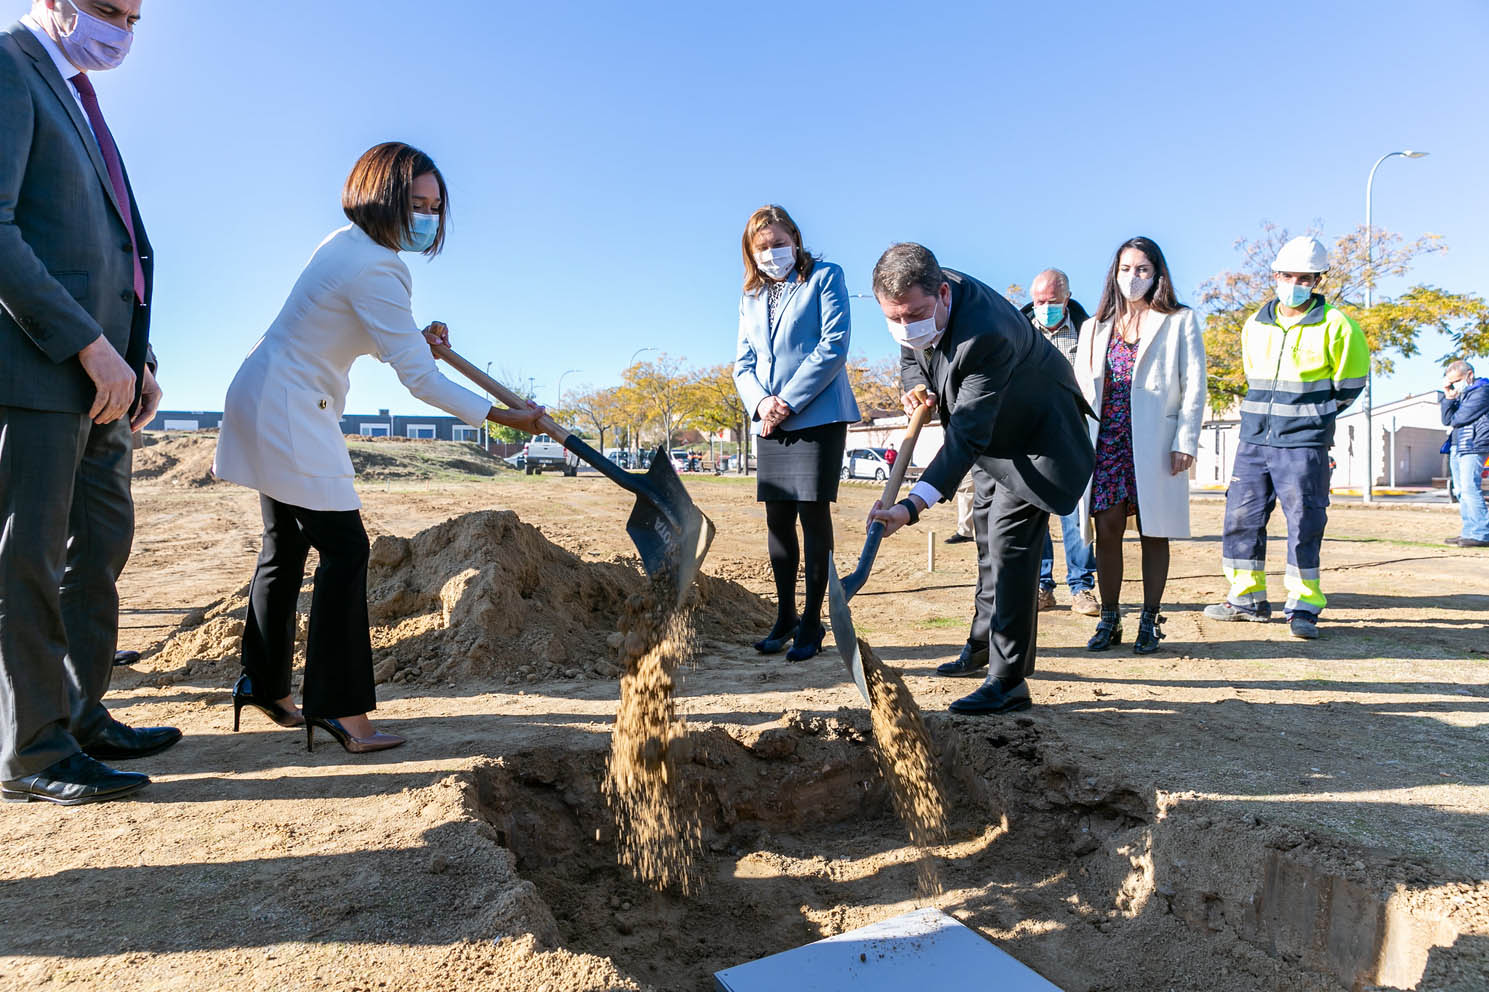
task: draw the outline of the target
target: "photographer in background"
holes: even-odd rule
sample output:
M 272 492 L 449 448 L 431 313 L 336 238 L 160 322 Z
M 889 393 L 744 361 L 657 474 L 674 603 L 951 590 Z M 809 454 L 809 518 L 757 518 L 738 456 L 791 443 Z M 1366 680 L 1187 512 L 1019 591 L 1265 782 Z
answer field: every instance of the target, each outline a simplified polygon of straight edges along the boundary
M 1443 425 L 1451 427 L 1447 449 L 1451 476 L 1459 498 L 1459 509 L 1462 523 L 1460 536 L 1445 538 L 1446 544 L 1462 547 L 1489 547 L 1489 514 L 1481 487 L 1481 473 L 1489 447 L 1489 388 L 1489 379 L 1475 378 L 1474 367 L 1464 360 L 1455 360 L 1446 369 L 1443 389 L 1438 394 Z

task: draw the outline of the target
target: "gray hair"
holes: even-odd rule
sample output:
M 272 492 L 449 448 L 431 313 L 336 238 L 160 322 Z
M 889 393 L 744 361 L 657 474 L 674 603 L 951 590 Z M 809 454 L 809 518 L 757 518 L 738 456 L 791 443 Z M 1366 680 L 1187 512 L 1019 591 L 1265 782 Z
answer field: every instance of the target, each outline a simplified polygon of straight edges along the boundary
M 1457 359 L 1450 363 L 1445 370 L 1445 375 L 1450 376 L 1455 375 L 1465 375 L 1471 379 L 1474 377 L 1474 368 L 1470 363 L 1462 359 Z
M 1038 273 L 1030 283 L 1031 292 L 1033 286 L 1042 278 L 1049 276 L 1055 280 L 1056 290 L 1068 299 L 1070 295 L 1070 284 L 1067 274 L 1056 268 L 1048 268 Z
M 916 243 L 905 242 L 893 244 L 882 254 L 873 271 L 872 285 L 875 296 L 881 299 L 902 300 L 913 287 L 919 287 L 928 294 L 935 295 L 946 280 L 937 259 L 930 250 Z

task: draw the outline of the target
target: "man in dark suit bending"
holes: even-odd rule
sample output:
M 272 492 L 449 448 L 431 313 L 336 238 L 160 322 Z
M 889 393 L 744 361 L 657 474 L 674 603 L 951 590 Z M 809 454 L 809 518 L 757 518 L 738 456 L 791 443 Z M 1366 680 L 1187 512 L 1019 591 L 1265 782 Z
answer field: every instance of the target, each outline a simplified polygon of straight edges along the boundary
M 974 517 L 979 563 L 979 605 L 990 617 L 988 677 L 978 689 L 949 707 L 959 713 L 1005 713 L 1027 709 L 1032 704 L 1026 681 L 1035 664 L 1038 578 L 1049 514 L 1067 514 L 1074 508 L 1090 480 L 1095 458 L 1084 417 L 1091 416 L 1065 357 L 1002 296 L 968 275 L 941 268 L 932 252 L 919 244 L 901 243 L 888 248 L 874 268 L 873 287 L 892 335 L 901 346 L 902 383 L 907 414 L 920 402 L 911 393 L 919 384 L 928 388 L 927 405 L 940 407 L 944 444 L 907 498 L 887 508 L 876 503 L 869 519 L 884 521 L 887 535 L 918 520 L 921 512 L 951 496 L 969 471 L 974 483 Z

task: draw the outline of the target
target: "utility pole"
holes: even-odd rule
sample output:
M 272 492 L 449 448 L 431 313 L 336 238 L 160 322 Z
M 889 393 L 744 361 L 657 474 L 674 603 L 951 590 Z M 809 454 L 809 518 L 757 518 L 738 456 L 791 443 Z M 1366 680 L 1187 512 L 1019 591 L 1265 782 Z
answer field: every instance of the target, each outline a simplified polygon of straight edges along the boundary
M 1409 150 L 1386 153 L 1378 159 L 1372 167 L 1367 179 L 1366 200 L 1366 234 L 1367 264 L 1365 276 L 1365 309 L 1367 313 L 1372 306 L 1374 277 L 1373 260 L 1372 194 L 1375 174 L 1379 167 L 1389 158 L 1398 156 L 1411 159 L 1425 157 L 1428 153 Z M 1373 355 L 1368 362 L 1364 395 L 1364 423 L 1366 438 L 1366 478 L 1362 493 L 1364 503 L 1373 503 L 1375 437 L 1373 431 L 1372 409 L 1373 397 Z

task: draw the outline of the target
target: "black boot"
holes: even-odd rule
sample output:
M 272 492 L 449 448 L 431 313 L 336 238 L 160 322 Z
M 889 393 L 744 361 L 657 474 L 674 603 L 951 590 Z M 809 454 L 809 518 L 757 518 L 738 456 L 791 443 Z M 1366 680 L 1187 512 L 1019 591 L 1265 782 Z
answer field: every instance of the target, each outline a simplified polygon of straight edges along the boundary
M 1156 652 L 1159 647 L 1159 641 L 1167 636 L 1160 629 L 1162 624 L 1166 622 L 1166 618 L 1161 616 L 1156 608 L 1152 609 L 1144 608 L 1140 615 L 1138 631 L 1133 646 L 1134 654 L 1146 654 Z
M 1099 620 L 1094 635 L 1088 640 L 1087 647 L 1089 651 L 1105 651 L 1115 644 L 1121 644 L 1122 634 L 1119 611 L 1115 608 L 1102 607 Z

